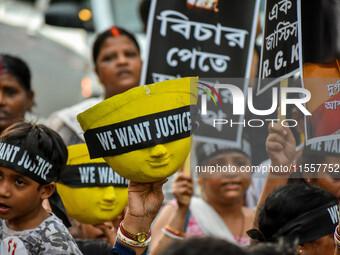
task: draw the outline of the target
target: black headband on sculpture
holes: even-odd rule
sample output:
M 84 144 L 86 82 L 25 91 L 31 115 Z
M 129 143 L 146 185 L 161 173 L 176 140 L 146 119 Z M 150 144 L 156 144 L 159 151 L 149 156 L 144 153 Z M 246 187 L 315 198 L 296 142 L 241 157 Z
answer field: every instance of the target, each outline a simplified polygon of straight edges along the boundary
M 129 182 L 130 181 L 119 175 L 109 166 L 105 163 L 100 163 L 95 162 L 91 163 L 86 163 L 74 165 L 67 165 L 64 171 L 60 175 L 59 182 L 68 186 L 76 188 L 89 187 L 104 187 L 108 186 L 121 187 L 128 187 Z
M 163 144 L 185 138 L 190 137 L 197 126 L 196 121 L 196 116 L 192 116 L 192 112 L 196 113 L 197 111 L 191 109 L 197 109 L 197 107 L 193 105 L 189 105 L 178 108 L 160 112 L 109 125 L 87 130 L 84 135 L 89 151 L 91 159 L 94 158 L 118 155 L 145 148 L 152 147 L 158 144 Z

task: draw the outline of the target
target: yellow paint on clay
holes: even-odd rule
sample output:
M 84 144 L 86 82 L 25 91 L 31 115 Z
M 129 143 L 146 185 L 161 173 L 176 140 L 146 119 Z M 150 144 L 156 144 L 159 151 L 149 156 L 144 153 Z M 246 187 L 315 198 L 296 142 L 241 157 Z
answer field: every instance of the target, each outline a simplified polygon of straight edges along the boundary
M 128 194 L 127 187 L 115 187 L 111 186 L 101 187 L 71 187 L 61 183 L 57 183 L 57 190 L 61 197 L 67 212 L 70 216 L 81 223 L 90 224 L 97 224 L 109 221 L 121 214 L 127 204 L 128 198 Z M 106 163 L 102 158 L 90 159 L 89 156 L 86 143 L 68 146 L 69 155 L 67 165 L 75 165 L 89 163 Z
M 105 100 L 77 116 L 79 122 L 84 132 L 88 130 L 117 123 L 136 118 L 185 106 L 197 104 L 197 97 L 198 77 L 192 77 L 166 81 L 134 88 Z M 120 175 L 128 179 L 138 182 L 152 182 L 161 180 L 175 173 L 183 164 L 190 150 L 191 137 L 181 139 L 163 144 L 159 144 L 153 147 L 137 150 L 114 156 L 104 157 L 105 161 Z

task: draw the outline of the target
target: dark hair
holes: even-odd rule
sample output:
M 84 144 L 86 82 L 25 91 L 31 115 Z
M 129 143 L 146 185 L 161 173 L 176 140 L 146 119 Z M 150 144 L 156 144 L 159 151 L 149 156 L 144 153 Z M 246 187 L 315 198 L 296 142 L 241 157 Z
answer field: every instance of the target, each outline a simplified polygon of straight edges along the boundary
M 255 255 L 295 255 L 296 253 L 297 243 L 293 244 L 285 242 L 284 239 L 280 238 L 278 243 L 257 243 L 251 246 L 245 248 L 248 253 L 248 254 Z
M 296 245 L 285 243 L 281 239 L 279 243 L 261 243 L 248 247 L 241 247 L 231 243 L 225 240 L 213 237 L 202 237 L 200 238 L 190 238 L 183 241 L 177 241 L 171 244 L 164 249 L 161 255 L 180 255 L 184 254 L 189 255 L 198 255 L 202 254 L 213 255 L 247 255 L 245 254 L 252 255 L 294 255 L 296 250 L 295 249 Z
M 24 61 L 17 57 L 12 56 L 7 54 L 0 54 L 0 73 L 3 72 L 7 72 L 15 76 L 20 84 L 27 92 L 31 91 L 31 75 L 30 70 L 28 66 Z
M 109 255 L 112 248 L 111 247 L 107 242 L 101 240 L 93 239 L 75 239 L 76 242 L 80 250 L 83 254 L 84 255 L 91 255 L 95 254 L 102 255 Z
M 145 33 L 146 31 L 147 25 L 149 13 L 151 4 L 151 0 L 143 0 L 140 2 L 139 9 L 139 14 L 142 20 L 143 24 L 143 29 Z
M 136 46 L 139 52 L 140 52 L 140 48 L 136 39 L 133 34 L 132 34 L 126 30 L 120 27 L 114 26 L 98 34 L 93 45 L 92 54 L 94 65 L 96 65 L 96 61 L 100 51 L 100 49 L 105 40 L 109 37 L 114 37 L 118 36 L 123 35 L 127 36 Z M 114 31 L 118 31 L 116 35 Z
M 13 124 L 4 130 L 0 136 L 1 142 L 9 143 L 15 146 L 23 146 L 29 149 L 29 152 L 33 154 L 38 154 L 44 157 L 49 160 L 52 165 L 59 171 L 53 174 L 59 176 L 60 171 L 65 167 L 68 155 L 67 148 L 59 134 L 44 125 L 40 124 L 35 124 L 27 122 L 19 122 L 14 124 Z
M 242 154 L 246 156 L 249 160 L 251 163 L 251 153 L 249 144 L 249 141 L 245 139 L 242 139 L 241 146 L 231 146 L 228 144 L 220 144 L 208 142 L 198 142 L 196 145 L 195 150 L 197 161 L 197 165 L 203 166 L 205 165 L 214 158 L 222 154 L 227 153 L 237 152 Z
M 314 209 L 318 208 L 331 202 L 335 202 L 337 205 L 337 198 L 330 193 L 322 189 L 306 183 L 299 184 L 291 184 L 285 185 L 274 190 L 267 198 L 263 206 L 261 206 L 258 217 L 258 225 L 259 231 L 263 236 L 263 240 L 271 240 L 274 234 L 287 223 L 301 215 L 309 212 Z M 299 231 L 289 233 L 285 236 L 289 242 L 294 242 L 299 236 Z
M 178 241 L 171 244 L 161 252 L 161 255 L 183 255 L 181 254 L 192 255 L 204 254 L 211 255 L 226 255 L 224 254 L 233 255 L 243 255 L 247 254 L 242 248 L 225 240 L 211 237 L 205 237 L 201 238 L 190 238 L 183 241 Z

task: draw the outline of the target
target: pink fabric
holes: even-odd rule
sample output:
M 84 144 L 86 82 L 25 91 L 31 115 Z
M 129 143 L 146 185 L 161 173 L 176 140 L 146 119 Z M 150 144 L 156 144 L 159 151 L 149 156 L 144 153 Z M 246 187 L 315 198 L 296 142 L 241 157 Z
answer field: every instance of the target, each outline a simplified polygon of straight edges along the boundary
M 187 238 L 192 237 L 203 237 L 205 236 L 199 225 L 196 220 L 192 214 L 190 214 L 190 216 L 187 227 L 186 232 L 186 236 Z M 242 246 L 246 246 L 250 244 L 250 238 L 248 237 L 234 237 L 234 238 L 238 244 L 239 243 Z M 178 205 L 176 199 L 174 199 L 170 201 L 169 204 L 175 207 L 179 206 Z
M 193 215 L 190 215 L 190 216 L 187 227 L 186 232 L 186 236 L 189 237 L 203 237 L 205 236 L 203 232 L 197 222 Z

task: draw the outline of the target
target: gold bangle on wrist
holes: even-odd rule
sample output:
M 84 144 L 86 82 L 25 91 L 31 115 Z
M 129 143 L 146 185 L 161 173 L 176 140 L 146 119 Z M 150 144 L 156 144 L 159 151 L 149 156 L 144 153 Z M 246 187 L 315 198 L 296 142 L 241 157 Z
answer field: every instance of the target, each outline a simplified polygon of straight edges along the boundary
M 151 234 L 151 230 L 150 229 L 148 233 L 142 232 L 141 232 L 134 234 L 129 231 L 124 227 L 123 222 L 125 221 L 122 221 L 121 224 L 121 226 L 123 234 L 124 234 L 131 239 L 140 243 L 142 243 L 146 241 L 150 235 Z
M 150 244 L 151 240 L 151 234 L 148 238 L 148 239 L 143 242 L 140 243 L 140 242 L 133 240 L 122 233 L 122 227 L 118 228 L 117 235 L 118 240 L 128 245 L 135 247 L 146 247 Z

